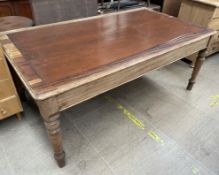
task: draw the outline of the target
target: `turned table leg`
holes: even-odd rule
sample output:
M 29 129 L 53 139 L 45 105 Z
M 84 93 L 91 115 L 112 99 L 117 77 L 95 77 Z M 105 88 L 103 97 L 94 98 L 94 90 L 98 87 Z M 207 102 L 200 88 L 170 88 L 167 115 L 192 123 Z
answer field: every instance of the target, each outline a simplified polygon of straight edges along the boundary
M 48 135 L 53 146 L 54 154 L 54 156 L 57 162 L 59 167 L 64 167 L 65 165 L 65 153 L 63 149 L 62 142 L 62 138 L 60 125 L 60 121 L 59 119 L 60 115 L 59 113 L 49 117 L 49 120 L 45 120 L 44 118 L 44 122 L 48 133 Z
M 195 66 L 193 70 L 192 75 L 189 81 L 187 88 L 187 90 L 192 90 L 193 87 L 196 81 L 196 79 L 200 70 L 205 59 L 206 54 L 207 50 L 206 49 L 201 51 L 200 51 L 197 58 L 196 63 L 195 61 Z
M 61 168 L 65 166 L 65 154 L 62 143 L 62 137 L 60 125 L 60 113 L 55 99 L 47 99 L 49 100 L 37 102 L 39 109 L 44 121 L 45 127 L 46 127 L 49 138 L 53 147 L 55 160 L 56 160 L 59 167 Z

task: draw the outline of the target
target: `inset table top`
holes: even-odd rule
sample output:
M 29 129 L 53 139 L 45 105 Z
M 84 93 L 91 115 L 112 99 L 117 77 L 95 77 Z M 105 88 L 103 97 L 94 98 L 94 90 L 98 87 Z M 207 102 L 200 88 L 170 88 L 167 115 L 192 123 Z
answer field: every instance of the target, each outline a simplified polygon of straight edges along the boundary
M 145 9 L 136 10 L 98 17 L 93 17 L 88 19 L 76 21 L 70 21 L 65 23 L 46 26 L 24 31 L 8 34 L 9 39 L 14 44 L 21 54 L 20 58 L 13 59 L 8 56 L 9 61 L 24 81 L 26 85 L 30 88 L 35 97 L 56 91 L 60 88 L 69 84 L 75 84 L 75 86 L 85 78 L 89 76 L 109 69 L 113 66 L 125 62 L 132 61 L 137 57 L 144 55 L 149 55 L 156 52 L 162 54 L 162 52 L 170 48 L 174 49 L 174 45 L 199 38 L 201 36 L 210 36 L 213 32 L 207 29 L 201 28 L 182 22 L 175 18 L 151 11 Z

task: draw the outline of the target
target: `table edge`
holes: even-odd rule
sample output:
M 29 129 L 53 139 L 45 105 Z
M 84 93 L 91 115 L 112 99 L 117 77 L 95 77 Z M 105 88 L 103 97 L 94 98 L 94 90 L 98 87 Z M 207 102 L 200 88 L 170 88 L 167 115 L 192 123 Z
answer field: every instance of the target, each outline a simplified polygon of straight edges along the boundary
M 78 22 L 91 20 L 96 19 L 103 18 L 116 15 L 130 12 L 134 12 L 144 10 L 152 11 L 152 10 L 146 7 L 140 7 L 140 8 L 124 10 L 125 11 L 114 12 L 106 14 L 102 14 L 94 16 L 83 18 L 75 19 L 64 21 L 47 24 L 43 24 L 43 25 L 29 27 L 23 28 L 12 30 L 7 31 L 3 32 L 0 32 L 0 35 L 6 35 L 20 32 L 33 30 L 38 29 L 44 28 L 47 27 L 56 26 L 65 24 L 74 23 Z M 164 15 L 166 15 L 165 13 Z
M 166 44 L 167 45 L 165 49 L 161 49 L 150 55 L 144 56 L 140 56 L 135 59 L 135 61 L 128 61 L 122 64 L 106 65 L 107 69 L 100 71 L 96 73 L 91 73 L 91 75 L 85 76 L 78 80 L 74 80 L 70 82 L 60 86 L 56 89 L 54 89 L 49 92 L 47 92 L 39 94 L 35 93 L 31 86 L 25 79 L 21 74 L 17 67 L 13 64 L 13 57 L 12 59 L 5 50 L 5 53 L 6 57 L 20 78 L 23 83 L 30 93 L 32 97 L 36 100 L 44 100 L 57 95 L 65 92 L 82 85 L 91 82 L 91 80 L 94 80 L 100 78 L 109 74 L 113 72 L 121 70 L 121 65 L 123 66 L 126 65 L 126 67 L 134 65 L 151 58 L 161 55 L 178 48 L 182 47 L 187 44 L 191 44 L 192 43 L 214 35 L 217 32 L 211 29 L 203 28 L 203 31 L 199 32 L 190 38 L 189 37 L 189 41 L 183 41 L 179 43 L 172 46 L 168 46 L 168 43 L 164 43 L 164 45 Z M 14 33 L 42 28 L 50 26 L 59 25 L 77 22 L 90 20 L 95 19 L 102 18 L 115 15 L 132 12 L 144 10 L 147 10 L 152 11 L 152 10 L 145 7 L 141 7 L 143 8 L 134 9 L 118 12 L 102 15 L 91 17 L 74 20 L 72 20 L 61 22 L 51 24 L 43 25 L 35 27 L 27 28 L 16 30 L 0 33 L 0 42 L 3 40 L 10 40 L 8 36 L 9 34 Z M 21 56 L 22 58 L 22 55 L 15 45 L 11 42 L 11 44 L 13 44 L 15 49 L 17 49 L 17 55 Z M 154 12 L 172 18 L 174 18 L 174 17 L 158 12 Z M 89 79 L 89 81 L 81 81 L 85 79 Z M 99 75 L 104 72 L 101 76 Z M 139 60 L 136 62 L 137 58 Z M 77 81 L 80 83 L 75 83 Z M 195 26 L 197 25 L 192 25 Z
M 192 39 L 187 40 L 189 41 L 183 41 L 179 43 L 169 47 L 167 43 L 164 44 L 167 45 L 167 48 L 159 50 L 159 51 L 155 50 L 154 53 L 147 55 L 144 53 L 139 54 L 137 57 L 135 55 L 135 59 L 131 59 L 128 61 L 105 66 L 104 69 L 103 69 L 99 71 L 83 77 L 77 80 L 74 80 L 70 82 L 63 85 L 61 85 L 57 88 L 47 92 L 39 94 L 35 93 L 33 89 L 29 83 L 28 83 L 20 72 L 16 65 L 14 65 L 13 60 L 8 54 L 3 45 L 4 54 L 11 65 L 16 72 L 27 89 L 33 98 L 33 99 L 38 101 L 45 100 L 49 98 L 53 97 L 70 90 L 81 86 L 88 83 L 96 80 L 103 77 L 116 72 L 132 66 L 140 63 L 147 60 L 161 55 L 169 52 L 175 49 L 185 46 L 185 45 L 194 43 L 198 41 L 209 37 L 209 38 L 217 32 L 209 29 L 205 29 L 207 30 L 203 30 L 203 32 L 197 34 L 201 36 L 197 36 Z

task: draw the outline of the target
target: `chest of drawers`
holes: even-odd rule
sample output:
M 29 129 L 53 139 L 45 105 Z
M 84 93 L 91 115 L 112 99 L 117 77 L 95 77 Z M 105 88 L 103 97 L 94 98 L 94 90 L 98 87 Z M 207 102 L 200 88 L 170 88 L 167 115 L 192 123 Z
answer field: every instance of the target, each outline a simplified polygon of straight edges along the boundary
M 23 109 L 22 108 L 21 103 L 16 90 L 10 73 L 8 68 L 7 63 L 3 54 L 3 51 L 0 45 L 0 120 L 4 119 L 8 117 L 16 114 L 16 115 L 20 120 L 20 111 L 21 113 Z
M 183 0 L 181 6 L 180 11 L 178 16 L 181 20 L 195 24 L 203 27 L 207 27 L 213 29 L 217 31 L 217 34 L 216 34 L 211 38 L 207 52 L 207 56 L 209 56 L 219 51 L 219 1 L 217 0 Z M 194 65 L 194 63 L 197 57 L 197 53 L 187 58 L 188 59 L 192 61 Z

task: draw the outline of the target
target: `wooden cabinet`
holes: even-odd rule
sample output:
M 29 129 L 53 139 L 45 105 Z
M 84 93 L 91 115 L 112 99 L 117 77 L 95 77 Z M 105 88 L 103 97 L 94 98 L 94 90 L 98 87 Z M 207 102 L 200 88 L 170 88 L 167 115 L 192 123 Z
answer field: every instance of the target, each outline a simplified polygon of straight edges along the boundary
M 181 6 L 179 16 L 179 18 L 183 20 L 203 27 L 207 27 L 213 29 L 217 31 L 217 34 L 214 35 L 210 41 L 209 46 L 207 50 L 207 56 L 211 55 L 219 51 L 219 1 L 205 0 L 183 0 Z M 195 61 L 197 57 L 197 53 L 187 58 L 188 59 L 194 64 Z
M 15 114 L 16 114 L 19 119 L 20 117 L 20 112 L 22 112 L 23 111 L 20 100 L 16 91 L 12 78 L 10 73 L 5 59 L 3 53 L 1 46 L 0 49 L 0 120 L 4 119 Z
M 14 5 L 15 14 L 19 15 L 17 16 L 22 16 L 32 18 L 32 13 L 29 1 L 27 0 L 21 0 L 14 2 L 13 7 Z
M 32 18 L 32 13 L 30 5 L 29 0 L 2 0 L 2 1 L 0 0 L 0 17 L 9 16 L 23 16 L 25 17 Z
M 14 11 L 11 3 L 7 1 L 0 1 L 0 17 L 5 16 L 11 16 L 12 15 Z

